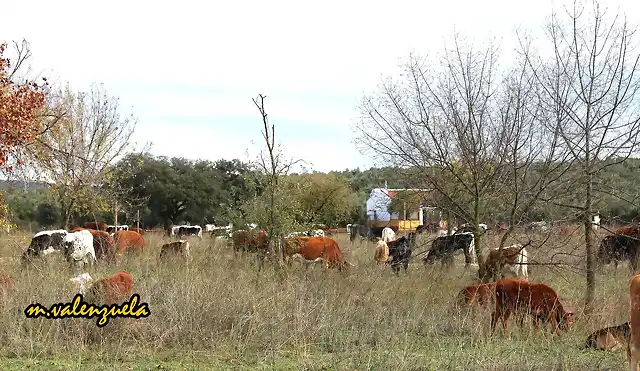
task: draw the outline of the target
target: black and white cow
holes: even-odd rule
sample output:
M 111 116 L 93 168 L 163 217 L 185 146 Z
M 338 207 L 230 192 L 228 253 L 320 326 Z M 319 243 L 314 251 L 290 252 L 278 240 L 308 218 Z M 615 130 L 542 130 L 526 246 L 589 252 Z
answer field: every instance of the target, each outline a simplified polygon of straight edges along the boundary
M 460 228 L 455 231 L 456 234 L 467 233 L 474 233 L 475 229 L 473 225 L 468 223 L 466 223 L 462 225 L 461 224 Z M 481 234 L 483 234 L 489 229 L 487 225 L 488 224 L 480 223 L 478 225 Z
M 67 261 L 75 263 L 76 262 L 91 265 L 97 261 L 93 244 L 93 235 L 87 230 L 83 230 L 75 232 L 69 232 L 65 230 L 52 230 L 48 231 L 43 231 L 36 233 L 33 237 L 29 246 L 24 252 L 22 256 L 23 263 L 35 257 L 48 255 L 57 252 L 62 252 Z
M 389 251 L 389 264 L 392 268 L 394 272 L 398 276 L 401 266 L 404 267 L 405 272 L 407 271 L 409 262 L 412 254 L 411 246 L 407 237 L 403 236 L 399 238 L 389 242 L 387 244 Z
M 320 229 L 313 229 L 315 230 L 304 231 L 300 232 L 300 231 L 296 232 L 292 232 L 285 236 L 285 238 L 300 237 L 304 236 L 313 237 L 325 237 L 325 234 L 324 230 Z
M 196 236 L 200 238 L 202 238 L 202 229 L 200 226 L 196 225 L 194 226 L 179 226 L 177 230 L 177 233 L 178 237 L 189 236 Z
M 463 251 L 465 258 L 465 267 L 471 264 L 476 265 L 475 251 L 474 234 L 467 232 L 463 233 L 439 237 L 433 241 L 432 246 L 427 255 L 423 260 L 424 265 L 431 264 L 436 260 L 441 260 L 442 264 L 447 264 L 452 265 L 454 261 L 454 254 L 459 250 Z
M 117 225 L 119 226 L 111 225 L 107 225 L 106 231 L 110 234 L 114 234 L 115 232 L 123 230 L 129 230 L 129 229 L 128 225 Z

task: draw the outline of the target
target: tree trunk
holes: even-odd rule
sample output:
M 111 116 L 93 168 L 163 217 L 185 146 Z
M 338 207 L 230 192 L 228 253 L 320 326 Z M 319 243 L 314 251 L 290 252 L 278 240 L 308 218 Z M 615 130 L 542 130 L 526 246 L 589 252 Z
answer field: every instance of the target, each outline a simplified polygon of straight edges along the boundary
M 588 172 L 587 177 L 587 182 L 584 212 L 585 240 L 586 252 L 586 284 L 585 305 L 584 314 L 590 314 L 593 309 L 593 303 L 595 295 L 595 275 L 593 243 L 592 233 L 593 233 L 591 224 L 592 204 L 593 203 L 592 196 L 593 187 L 592 180 L 592 176 L 591 172 Z
M 61 200 L 61 215 L 62 229 L 68 230 L 70 222 L 71 216 L 71 211 L 74 203 L 71 200 L 69 203 L 65 203 L 65 202 Z

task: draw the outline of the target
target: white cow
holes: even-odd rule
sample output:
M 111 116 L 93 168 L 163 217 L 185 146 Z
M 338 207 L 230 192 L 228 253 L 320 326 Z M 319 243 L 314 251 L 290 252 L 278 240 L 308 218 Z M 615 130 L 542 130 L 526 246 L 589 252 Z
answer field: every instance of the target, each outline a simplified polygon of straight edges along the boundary
M 381 239 L 386 243 L 388 243 L 395 240 L 396 238 L 395 232 L 390 228 L 389 227 L 385 227 L 382 231 L 382 234 Z
M 80 231 L 69 233 L 63 239 L 66 244 L 70 244 L 68 253 L 71 260 L 91 265 L 97 261 L 93 244 L 93 235 L 87 230 L 80 230 Z

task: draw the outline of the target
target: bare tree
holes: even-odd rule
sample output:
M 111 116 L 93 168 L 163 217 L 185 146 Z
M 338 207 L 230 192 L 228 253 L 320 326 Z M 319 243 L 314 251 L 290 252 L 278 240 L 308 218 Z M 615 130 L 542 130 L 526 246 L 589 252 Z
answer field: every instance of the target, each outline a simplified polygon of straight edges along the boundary
M 568 17 L 564 20 L 554 12 L 547 30 L 548 40 L 552 47 L 552 52 L 548 59 L 525 50 L 524 54 L 540 87 L 540 93 L 548 111 L 554 113 L 555 117 L 548 121 L 548 130 L 559 136 L 558 150 L 566 151 L 573 164 L 565 183 L 567 191 L 579 196 L 580 202 L 566 202 L 562 205 L 578 212 L 585 228 L 586 278 L 585 312 L 591 313 L 595 290 L 594 236 L 591 218 L 600 193 L 611 193 L 610 189 L 599 182 L 599 175 L 605 167 L 616 164 L 637 153 L 640 130 L 640 111 L 637 104 L 640 84 L 637 72 L 640 55 L 635 48 L 635 30 L 630 28 L 625 18 L 616 14 L 609 18 L 598 2 L 594 1 L 590 10 L 577 3 L 566 13 Z
M 463 47 L 456 36 L 453 49 L 446 49 L 437 70 L 427 71 L 426 60 L 411 56 L 403 74 L 407 79 L 394 82 L 390 79 L 384 82 L 377 97 L 365 97 L 361 106 L 362 116 L 357 126 L 360 147 L 382 161 L 408 170 L 414 180 L 423 188 L 433 189 L 439 201 L 437 205 L 456 217 L 476 226 L 476 252 L 482 278 L 484 272 L 481 236 L 478 226 L 488 214 L 487 201 L 499 196 L 504 183 L 509 179 L 507 168 L 510 163 L 508 148 L 515 134 L 513 125 L 504 126 L 505 121 L 511 120 L 510 113 L 500 112 L 498 71 L 497 67 L 498 49 L 492 45 L 484 50 L 477 51 L 470 47 Z
M 259 93 L 258 97 L 253 99 L 254 104 L 258 109 L 262 118 L 263 127 L 261 132 L 266 144 L 266 151 L 261 151 L 258 157 L 257 166 L 260 172 L 266 175 L 268 196 L 267 215 L 268 213 L 267 231 L 269 238 L 269 251 L 277 251 L 278 259 L 282 261 L 284 252 L 280 243 L 280 238 L 282 234 L 282 223 L 278 218 L 279 200 L 278 196 L 279 181 L 280 177 L 286 175 L 294 165 L 302 161 L 299 160 L 289 160 L 285 158 L 281 150 L 275 140 L 275 127 L 273 124 L 269 125 L 268 117 L 264 103 L 266 96 Z M 274 249 L 274 242 L 276 245 Z
M 30 149 L 32 163 L 41 173 L 46 180 L 52 182 L 51 186 L 61 206 L 63 227 L 68 228 L 73 213 L 89 213 L 97 208 L 105 210 L 109 209 L 109 197 L 100 186 L 104 181 L 110 164 L 132 147 L 131 140 L 137 121 L 133 116 L 121 118 L 117 98 L 109 96 L 101 85 L 94 84 L 89 92 L 74 92 L 68 87 L 52 94 L 51 109 L 64 111 L 65 115 L 56 125 L 40 135 L 35 143 Z

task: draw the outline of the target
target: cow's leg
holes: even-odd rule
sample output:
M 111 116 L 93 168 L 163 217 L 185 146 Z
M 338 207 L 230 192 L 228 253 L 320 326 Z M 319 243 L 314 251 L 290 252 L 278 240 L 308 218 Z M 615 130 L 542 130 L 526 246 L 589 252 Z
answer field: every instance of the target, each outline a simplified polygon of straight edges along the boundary
M 505 310 L 502 317 L 502 321 L 503 329 L 504 329 L 506 333 L 508 338 L 510 338 L 510 332 L 508 320 L 509 320 L 511 314 L 511 310 L 509 309 Z
M 496 309 L 496 311 L 492 312 L 491 317 L 491 326 L 490 324 L 491 330 L 491 336 L 494 333 L 498 318 L 502 316 L 500 315 L 503 313 L 499 313 Z

